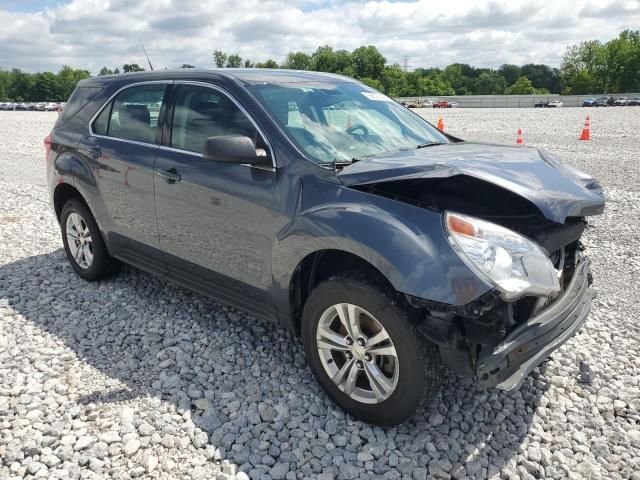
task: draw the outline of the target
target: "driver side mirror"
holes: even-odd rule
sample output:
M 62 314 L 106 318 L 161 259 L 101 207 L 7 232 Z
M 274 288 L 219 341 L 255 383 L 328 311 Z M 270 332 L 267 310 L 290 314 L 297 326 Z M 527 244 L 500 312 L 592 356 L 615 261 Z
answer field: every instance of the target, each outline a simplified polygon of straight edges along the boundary
M 259 166 L 271 166 L 271 160 L 264 149 L 256 148 L 252 139 L 247 136 L 241 135 L 224 135 L 220 136 L 209 137 L 206 141 L 203 150 L 203 158 L 218 162 L 244 164 L 249 164 Z

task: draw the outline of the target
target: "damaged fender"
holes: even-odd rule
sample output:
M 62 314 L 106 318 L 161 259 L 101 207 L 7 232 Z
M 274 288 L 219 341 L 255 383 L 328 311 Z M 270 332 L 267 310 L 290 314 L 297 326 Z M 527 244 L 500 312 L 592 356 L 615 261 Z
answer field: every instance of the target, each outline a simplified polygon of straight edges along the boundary
M 282 289 L 289 285 L 291 272 L 308 254 L 322 250 L 333 249 L 351 253 L 365 260 L 379 270 L 399 292 L 452 305 L 465 305 L 493 288 L 472 272 L 453 249 L 446 236 L 441 214 L 379 196 L 333 184 L 328 184 L 312 177 L 304 177 L 299 213 L 278 241 L 275 254 L 280 260 L 274 267 L 274 282 Z M 321 198 L 327 199 L 323 204 Z

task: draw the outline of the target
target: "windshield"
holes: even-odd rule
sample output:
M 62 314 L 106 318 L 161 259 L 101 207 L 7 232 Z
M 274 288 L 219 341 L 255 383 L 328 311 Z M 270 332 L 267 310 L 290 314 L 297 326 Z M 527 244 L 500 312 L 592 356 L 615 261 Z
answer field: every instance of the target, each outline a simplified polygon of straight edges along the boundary
M 388 97 L 364 85 L 350 82 L 302 82 L 298 83 L 261 84 L 247 86 L 262 105 L 268 110 L 290 139 L 312 160 L 319 164 L 347 163 L 368 156 L 433 144 L 448 143 L 447 138 L 438 130 Z

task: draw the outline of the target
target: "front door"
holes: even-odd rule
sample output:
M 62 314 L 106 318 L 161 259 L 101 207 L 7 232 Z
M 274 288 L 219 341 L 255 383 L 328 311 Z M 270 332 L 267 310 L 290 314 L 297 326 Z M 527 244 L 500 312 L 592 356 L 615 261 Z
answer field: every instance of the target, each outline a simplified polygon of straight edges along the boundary
M 161 249 L 166 253 L 170 275 L 193 288 L 263 316 L 273 316 L 274 308 L 271 298 L 271 252 L 280 217 L 274 209 L 274 196 L 277 175 L 275 169 L 259 169 L 247 165 L 219 163 L 204 159 L 202 153 L 206 139 L 211 136 L 234 134 L 247 135 L 259 142 L 265 142 L 254 124 L 232 99 L 218 89 L 200 85 L 176 84 L 175 100 L 167 148 L 161 148 L 157 157 L 155 181 L 156 207 Z

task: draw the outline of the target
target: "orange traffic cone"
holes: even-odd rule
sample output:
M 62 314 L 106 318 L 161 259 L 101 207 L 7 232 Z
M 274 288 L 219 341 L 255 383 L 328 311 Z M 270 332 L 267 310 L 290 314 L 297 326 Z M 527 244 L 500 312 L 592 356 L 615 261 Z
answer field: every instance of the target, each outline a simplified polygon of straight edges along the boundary
M 519 145 L 523 145 L 524 143 L 523 136 L 522 138 L 522 133 L 523 133 L 521 128 L 518 128 L 517 133 L 516 144 Z
M 581 135 L 579 139 L 580 140 L 590 140 L 590 120 L 589 116 L 587 116 L 585 122 Z
M 443 117 L 440 117 L 437 122 L 437 127 L 440 131 L 444 132 L 445 128 L 444 126 L 444 122 L 442 118 Z

